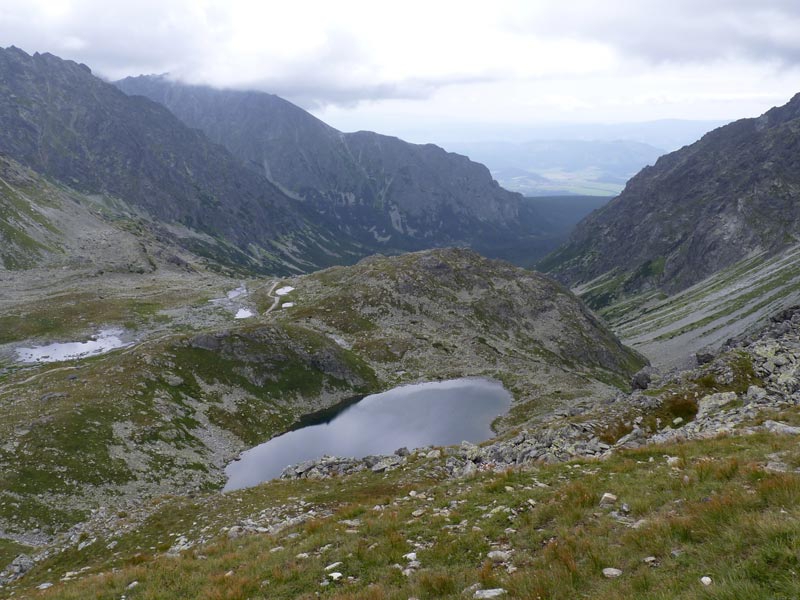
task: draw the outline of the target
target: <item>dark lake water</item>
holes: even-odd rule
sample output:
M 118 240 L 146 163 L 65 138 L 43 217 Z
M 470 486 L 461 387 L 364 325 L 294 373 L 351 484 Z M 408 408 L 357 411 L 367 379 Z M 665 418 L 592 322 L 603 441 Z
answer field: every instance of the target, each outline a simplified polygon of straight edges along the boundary
M 404 446 L 410 449 L 432 445 L 452 445 L 463 441 L 480 442 L 492 437 L 491 423 L 497 417 L 508 411 L 512 398 L 499 382 L 480 379 L 457 379 L 448 381 L 403 386 L 378 394 L 367 396 L 332 415 L 317 416 L 317 421 L 274 438 L 243 453 L 240 459 L 228 465 L 226 490 L 244 488 L 277 477 L 286 466 L 327 455 L 349 457 L 363 457 L 368 455 L 389 454 Z

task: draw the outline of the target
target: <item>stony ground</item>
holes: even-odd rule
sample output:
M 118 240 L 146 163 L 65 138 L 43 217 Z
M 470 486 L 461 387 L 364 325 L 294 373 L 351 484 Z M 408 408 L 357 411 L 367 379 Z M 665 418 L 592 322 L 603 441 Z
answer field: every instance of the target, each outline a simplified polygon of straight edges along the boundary
M 399 257 L 371 259 L 356 267 L 334 269 L 291 280 L 241 280 L 159 262 L 153 272 L 87 274 L 63 270 L 32 270 L 2 274 L 14 289 L 0 301 L 0 437 L 0 530 L 8 543 L 46 546 L 53 538 L 98 514 L 143 514 L 138 507 L 166 494 L 202 493 L 221 488 L 225 480 L 224 468 L 238 453 L 288 429 L 304 414 L 327 408 L 347 398 L 408 383 L 471 376 L 500 379 L 515 397 L 510 413 L 495 423 L 496 431 L 505 433 L 548 414 L 552 407 L 612 398 L 642 363 L 564 289 L 539 276 L 462 251 L 435 251 Z M 128 348 L 81 360 L 23 366 L 16 359 L 16 349 L 45 343 L 84 340 L 109 324 L 123 328 Z M 246 308 L 255 316 L 237 320 L 235 315 Z
M 604 307 L 599 311 L 625 343 L 643 353 L 653 364 L 665 369 L 689 367 L 694 353 L 722 346 L 727 340 L 749 332 L 757 331 L 772 314 L 800 302 L 800 247 L 793 246 L 777 255 L 755 254 L 683 291 L 669 296 L 654 290 L 649 290 Z M 581 286 L 574 291 L 589 301 L 594 297 L 602 296 L 604 287 L 611 281 L 607 277 Z
M 781 312 L 760 334 L 739 340 L 717 355 L 701 356 L 704 364 L 693 370 L 661 374 L 649 368 L 636 376 L 637 390 L 597 404 L 579 401 L 540 416 L 538 427 L 513 430 L 488 444 L 424 449 L 360 461 L 331 458 L 302 464 L 285 472 L 287 480 L 229 494 L 161 500 L 142 513 L 102 510 L 38 553 L 22 553 L 3 574 L 10 592 L 68 598 L 313 597 L 317 592 L 331 598 L 470 597 L 569 597 L 578 592 L 598 597 L 792 597 L 800 588 L 789 557 L 800 544 L 797 509 L 800 504 L 800 461 L 794 441 L 800 430 L 800 309 Z M 732 569 L 725 554 L 735 551 L 743 570 Z

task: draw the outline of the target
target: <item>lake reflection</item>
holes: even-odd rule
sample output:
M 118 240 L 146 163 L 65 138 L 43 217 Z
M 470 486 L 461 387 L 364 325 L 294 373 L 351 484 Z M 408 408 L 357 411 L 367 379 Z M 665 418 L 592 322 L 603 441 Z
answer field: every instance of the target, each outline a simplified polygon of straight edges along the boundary
M 481 379 L 458 379 L 447 381 L 402 386 L 383 393 L 368 396 L 346 407 L 328 422 L 313 424 L 286 433 L 243 453 L 241 459 L 230 464 L 226 469 L 228 480 L 225 490 L 247 487 L 277 477 L 286 466 L 327 455 L 350 457 L 360 457 L 377 454 L 390 454 L 400 447 L 416 448 L 431 445 L 451 445 L 463 441 L 480 442 L 492 437 L 491 422 L 510 408 L 511 395 L 497 382 Z

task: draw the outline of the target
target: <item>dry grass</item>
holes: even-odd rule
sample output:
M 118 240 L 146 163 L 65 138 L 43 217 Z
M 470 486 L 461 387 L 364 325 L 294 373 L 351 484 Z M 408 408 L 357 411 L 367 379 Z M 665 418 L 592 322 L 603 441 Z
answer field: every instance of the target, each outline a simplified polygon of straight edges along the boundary
M 761 434 L 745 438 L 728 438 L 624 452 L 602 462 L 579 461 L 563 465 L 543 466 L 532 471 L 481 474 L 470 480 L 438 480 L 427 461 L 412 461 L 410 470 L 383 475 L 365 473 L 342 479 L 281 483 L 198 501 L 179 500 L 142 528 L 121 537 L 120 554 L 67 552 L 42 563 L 15 590 L 15 598 L 120 598 L 123 594 L 130 600 L 275 598 L 396 599 L 459 598 L 469 585 L 505 588 L 511 598 L 567 599 L 583 597 L 602 599 L 643 598 L 794 598 L 800 594 L 800 475 L 766 471 L 766 456 L 779 451 L 791 457 L 797 452 L 794 440 Z M 213 532 L 267 506 L 276 506 L 298 497 L 333 510 L 331 517 L 319 517 L 275 536 L 252 535 L 230 540 L 223 532 L 178 558 L 168 558 L 148 549 L 168 532 L 181 532 L 178 520 L 210 524 Z M 32 587 L 85 565 L 91 567 L 83 578 L 38 593 Z M 513 573 L 487 559 L 488 551 L 499 548 L 512 550 Z M 404 554 L 415 551 L 422 567 L 407 577 L 395 565 L 406 566 Z M 326 565 L 338 561 L 343 580 L 323 586 Z M 601 508 L 598 501 L 605 491 L 619 496 L 616 505 Z M 622 569 L 622 577 L 607 580 L 601 573 L 606 566 Z M 360 519 L 359 533 L 349 533 L 342 519 Z M 680 456 L 677 466 L 666 465 L 665 454 Z M 430 501 L 408 496 L 411 489 L 424 492 Z M 713 578 L 713 586 L 705 587 L 699 581 L 704 575 Z M 426 513 L 419 518 L 410 514 L 422 506 Z

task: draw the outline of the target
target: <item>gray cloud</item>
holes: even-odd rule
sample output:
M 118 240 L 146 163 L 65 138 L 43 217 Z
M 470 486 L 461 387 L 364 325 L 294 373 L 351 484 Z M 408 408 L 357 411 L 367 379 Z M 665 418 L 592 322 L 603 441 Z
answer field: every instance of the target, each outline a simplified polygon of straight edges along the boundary
M 617 49 L 624 57 L 652 62 L 701 63 L 716 60 L 732 59 L 775 62 L 786 65 L 800 64 L 800 2 L 793 0 L 621 0 L 599 3 L 593 0 L 572 0 L 558 5 L 552 4 L 543 10 L 535 9 L 528 11 L 525 17 L 507 21 L 507 27 L 517 32 L 542 36 L 567 37 L 604 43 Z
M 529 56 L 495 56 L 496 67 L 475 68 L 469 63 L 454 66 L 453 73 L 417 76 L 387 71 L 372 57 L 373 49 L 363 44 L 360 33 L 367 27 L 393 27 L 392 23 L 358 22 L 358 10 L 344 1 L 340 10 L 354 17 L 325 27 L 323 39 L 311 50 L 296 55 L 278 50 L 258 54 L 259 49 L 239 48 L 237 24 L 223 0 L 138 0 L 134 3 L 99 0 L 74 0 L 60 13 L 43 0 L 4 0 L 0 6 L 0 45 L 17 45 L 29 52 L 46 51 L 88 64 L 96 72 L 110 79 L 145 73 L 170 73 L 178 79 L 227 87 L 258 89 L 278 94 L 309 108 L 337 105 L 349 108 L 365 100 L 404 99 L 426 99 L 447 86 L 503 81 L 502 63 L 525 63 Z M 504 23 L 505 31 L 533 39 L 566 39 L 597 42 L 614 48 L 625 60 L 649 63 L 704 63 L 724 58 L 787 65 L 800 65 L 800 3 L 795 0 L 574 0 L 559 3 L 524 0 L 499 0 L 494 10 L 484 9 Z M 447 44 L 451 23 L 441 23 L 442 47 Z M 297 27 L 298 37 L 307 33 L 296 21 L 286 26 Z M 415 31 L 408 31 L 408 45 L 415 44 Z M 463 11 L 476 10 L 465 4 Z M 487 18 L 487 29 L 494 21 Z

